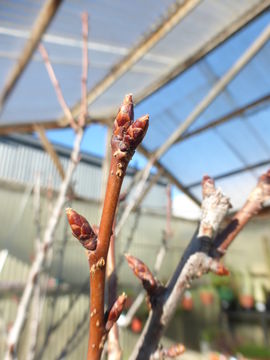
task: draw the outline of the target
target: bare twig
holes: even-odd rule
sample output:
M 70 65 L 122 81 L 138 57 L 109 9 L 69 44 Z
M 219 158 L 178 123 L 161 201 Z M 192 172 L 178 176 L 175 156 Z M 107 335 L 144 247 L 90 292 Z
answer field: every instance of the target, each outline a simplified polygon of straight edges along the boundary
M 180 298 L 193 279 L 201 276 L 209 271 L 212 271 L 219 275 L 227 275 L 228 271 L 219 261 L 219 259 L 238 233 L 248 221 L 262 209 L 264 202 L 269 200 L 270 196 L 270 170 L 267 173 L 261 176 L 257 186 L 252 192 L 242 210 L 239 211 L 225 230 L 218 234 L 218 229 L 226 213 L 230 206 L 229 200 L 222 194 L 220 190 L 215 189 L 213 180 L 206 176 L 203 180 L 203 197 L 201 221 L 198 231 L 187 248 L 176 270 L 165 291 L 157 297 L 142 334 L 129 360 L 148 359 L 157 349 L 158 343 L 163 331 L 172 317 Z
M 131 95 L 126 95 L 115 120 L 113 134 L 111 142 L 112 152 L 110 171 L 105 196 L 104 205 L 101 218 L 96 249 L 92 251 L 87 250 L 90 272 L 90 325 L 88 349 L 88 360 L 98 360 L 100 358 L 107 335 L 106 324 L 104 317 L 104 300 L 105 278 L 105 269 L 113 223 L 123 180 L 127 166 L 137 147 L 142 140 L 148 128 L 148 115 L 142 117 L 133 122 L 133 104 Z
M 77 125 L 74 120 L 71 112 L 65 100 L 59 83 L 57 79 L 53 68 L 49 59 L 49 57 L 46 48 L 41 44 L 39 45 L 39 50 L 42 56 L 49 75 L 51 81 L 55 90 L 56 95 L 60 105 L 61 105 L 63 111 L 73 129 L 75 130 L 77 129 Z
M 31 319 L 30 325 L 30 329 L 29 342 L 28 347 L 27 360 L 31 360 L 34 359 L 38 334 L 38 330 L 40 319 L 41 294 L 40 279 L 38 279 L 33 294 L 31 313 L 30 319 Z M 36 180 L 34 188 L 34 212 L 35 216 L 34 217 L 36 229 L 35 251 L 37 254 L 40 250 L 41 244 L 41 225 L 40 221 L 41 221 L 40 217 L 41 213 L 40 202 L 40 174 L 38 174 Z
M 76 135 L 73 148 L 71 155 L 69 164 L 64 179 L 61 184 L 59 193 L 45 231 L 40 251 L 37 253 L 29 272 L 26 286 L 25 288 L 19 304 L 15 321 L 10 331 L 8 338 L 8 349 L 6 355 L 6 360 L 16 359 L 17 355 L 17 347 L 20 335 L 23 328 L 33 292 L 39 276 L 43 268 L 48 252 L 51 248 L 53 243 L 55 230 L 59 221 L 66 198 L 66 195 L 75 169 L 79 161 L 80 145 L 83 137 L 84 131 L 82 127 L 76 127 Z M 48 57 L 45 47 L 41 46 L 41 51 L 44 57 L 45 63 L 51 79 L 55 87 L 58 98 L 65 111 L 70 112 L 68 109 L 63 97 L 59 84 L 56 78 Z M 75 124 L 71 116 L 70 121 L 71 125 L 75 128 Z
M 160 339 L 163 332 L 172 317 L 178 303 L 182 295 L 192 279 L 198 277 L 211 270 L 220 270 L 220 266 L 218 262 L 213 260 L 207 253 L 209 248 L 208 243 L 212 241 L 210 235 L 214 234 L 230 205 L 228 200 L 220 191 L 215 189 L 213 181 L 206 176 L 203 181 L 203 190 L 202 219 L 200 226 L 200 236 L 195 238 L 197 238 L 196 243 L 202 242 L 201 246 L 195 248 L 189 247 L 189 254 L 185 255 L 185 262 L 178 266 L 174 274 L 165 291 L 157 295 L 154 302 L 144 329 L 140 337 L 138 342 L 131 355 L 130 360 L 149 359 L 151 355 L 155 353 Z M 207 208 L 209 211 L 209 217 L 207 214 Z
M 270 170 L 269 170 L 260 177 L 256 187 L 254 189 L 250 194 L 246 202 L 241 210 L 237 212 L 228 225 L 216 238 L 213 245 L 217 252 L 215 256 L 222 257 L 225 253 L 227 249 L 237 235 L 248 222 L 263 208 L 263 204 L 270 199 Z
M 108 255 L 106 271 L 108 287 L 108 308 L 111 308 L 115 302 L 117 298 L 117 276 L 116 271 L 115 248 L 115 236 L 114 234 L 115 222 L 114 222 Z M 120 360 L 122 355 L 119 339 L 119 334 L 118 327 L 115 322 L 108 335 L 107 350 L 107 360 Z
M 65 196 L 69 186 L 72 176 L 77 164 L 79 157 L 80 144 L 83 136 L 83 130 L 79 129 L 77 132 L 73 150 L 71 155 L 72 159 L 69 163 L 65 178 L 61 185 L 59 193 L 51 216 L 48 222 L 44 235 L 41 250 L 37 255 L 30 269 L 26 286 L 19 305 L 15 322 L 9 334 L 8 341 L 8 352 L 5 359 L 12 359 L 16 358 L 16 350 L 20 334 L 25 321 L 26 315 L 37 279 L 43 267 L 46 256 L 53 243 L 54 235 L 55 230 L 61 215 L 62 209 L 65 202 Z

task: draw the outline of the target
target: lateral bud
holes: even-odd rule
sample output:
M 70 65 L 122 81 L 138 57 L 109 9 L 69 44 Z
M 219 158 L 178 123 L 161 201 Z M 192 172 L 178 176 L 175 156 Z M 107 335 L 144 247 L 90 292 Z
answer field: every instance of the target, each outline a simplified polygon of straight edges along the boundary
M 213 260 L 210 266 L 210 270 L 214 273 L 219 276 L 226 276 L 230 275 L 230 273 L 228 269 L 220 262 L 216 260 Z
M 129 266 L 132 270 L 135 275 L 136 276 L 140 279 L 146 291 L 150 294 L 157 289 L 158 285 L 157 282 L 152 273 L 149 269 L 142 261 L 135 257 L 129 254 L 125 254 L 125 256 Z
M 127 297 L 128 296 L 124 293 L 122 293 L 117 299 L 110 310 L 109 311 L 107 320 L 105 326 L 106 331 L 109 332 L 110 330 L 117 321 L 123 310 Z
M 114 127 L 113 132 L 114 136 L 116 136 L 120 139 L 122 139 L 124 134 L 132 122 L 134 118 L 133 103 L 131 94 L 127 94 L 124 98 L 122 105 L 121 105 L 115 120 L 114 123 Z
M 92 251 L 96 249 L 97 243 L 97 236 L 96 234 L 86 219 L 81 215 L 71 208 L 67 208 L 66 210 L 66 214 L 72 231 L 72 235 L 77 239 L 78 239 L 83 246 L 88 250 Z

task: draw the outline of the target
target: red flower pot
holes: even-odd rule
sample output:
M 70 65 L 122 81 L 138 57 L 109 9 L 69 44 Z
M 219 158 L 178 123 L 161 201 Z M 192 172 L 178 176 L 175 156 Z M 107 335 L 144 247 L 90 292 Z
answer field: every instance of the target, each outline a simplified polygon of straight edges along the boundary
M 193 299 L 191 294 L 189 293 L 186 294 L 185 293 L 181 301 L 181 305 L 182 309 L 184 309 L 186 311 L 191 311 L 193 308 Z
M 240 305 L 245 309 L 249 309 L 253 308 L 254 304 L 254 299 L 252 295 L 245 294 L 241 294 L 243 295 L 240 295 L 239 300 Z
M 136 317 L 135 316 L 132 320 L 131 324 L 131 328 L 134 333 L 140 333 L 142 329 L 142 321 Z
M 200 294 L 200 299 L 203 304 L 203 305 L 208 306 L 212 305 L 214 301 L 214 296 L 212 292 L 206 291 L 201 291 Z

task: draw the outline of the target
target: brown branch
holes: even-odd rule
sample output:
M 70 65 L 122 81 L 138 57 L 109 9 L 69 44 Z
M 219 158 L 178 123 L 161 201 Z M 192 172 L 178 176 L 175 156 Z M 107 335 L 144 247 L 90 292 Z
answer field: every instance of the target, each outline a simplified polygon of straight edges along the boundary
M 97 247 L 96 251 L 89 254 L 90 276 L 90 282 L 91 286 L 90 299 L 91 306 L 90 311 L 95 314 L 90 320 L 90 334 L 88 348 L 88 360 L 99 360 L 102 351 L 105 326 L 103 313 L 104 309 L 105 264 L 106 262 L 112 228 L 121 187 L 128 163 L 134 152 L 136 147 L 142 140 L 146 132 L 148 125 L 148 116 L 145 116 L 132 123 L 133 117 L 133 105 L 131 95 L 126 96 L 114 123 L 114 128 L 111 145 L 112 145 L 112 154 L 110 170 L 105 197 L 103 210 L 101 218 Z M 97 329 L 97 320 L 100 325 Z
M 142 140 L 148 128 L 148 115 L 142 117 L 133 122 L 133 104 L 131 95 L 126 95 L 117 115 L 114 124 L 113 134 L 111 142 L 112 152 L 110 169 L 99 230 L 96 249 L 91 251 L 87 251 L 90 273 L 90 323 L 88 349 L 88 360 L 96 360 L 100 359 L 107 333 L 104 312 L 105 269 L 114 219 L 121 189 L 122 184 L 129 161 L 132 157 L 136 148 Z
M 108 255 L 107 265 L 106 270 L 107 281 L 108 291 L 108 308 L 111 308 L 115 302 L 117 297 L 117 277 L 116 270 L 115 247 L 115 237 L 114 233 L 115 225 L 114 221 L 113 228 Z M 107 351 L 107 360 L 121 360 L 122 355 L 122 351 L 120 346 L 118 326 L 115 322 L 108 334 Z
M 250 194 L 247 200 L 242 209 L 238 211 L 227 226 L 221 233 L 217 235 L 213 246 L 216 250 L 215 256 L 222 257 L 225 253 L 227 249 L 233 241 L 237 235 L 249 221 L 263 209 L 263 204 L 270 199 L 270 170 L 269 170 L 259 178 L 257 185 Z

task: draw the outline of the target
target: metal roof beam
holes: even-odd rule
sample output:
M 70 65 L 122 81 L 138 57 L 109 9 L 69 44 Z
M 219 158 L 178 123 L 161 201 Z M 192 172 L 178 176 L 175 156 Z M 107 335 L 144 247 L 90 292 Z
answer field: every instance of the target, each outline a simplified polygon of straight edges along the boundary
M 226 178 L 232 176 L 240 174 L 247 171 L 250 171 L 257 168 L 270 164 L 270 160 L 266 160 L 254 164 L 237 169 L 221 174 L 213 177 L 214 180 L 218 180 Z M 188 185 L 187 188 L 190 189 L 200 185 L 202 181 L 198 181 Z
M 194 9 L 198 5 L 201 0 L 186 0 L 181 2 L 177 1 L 174 5 L 168 12 L 168 13 L 161 23 L 156 26 L 155 29 L 146 36 L 136 45 L 129 52 L 120 62 L 116 64 L 106 76 L 92 89 L 88 92 L 87 99 L 88 105 L 92 103 L 110 87 L 137 62 L 157 43 L 177 25 L 181 19 L 182 19 Z M 80 100 L 71 110 L 74 117 L 78 116 L 80 109 Z M 64 118 L 60 120 L 64 121 Z
M 43 35 L 54 16 L 62 0 L 47 0 L 41 10 L 35 22 L 33 27 L 29 38 L 25 45 L 23 50 L 17 62 L 9 75 L 1 93 L 0 98 L 0 112 L 1 112 L 5 103 L 15 86 L 30 60 L 35 50 Z
M 46 120 L 48 121 L 43 121 L 37 122 L 39 121 L 31 122 L 23 121 L 19 123 L 0 125 L 0 135 L 6 135 L 12 133 L 30 133 L 36 131 L 35 129 L 36 125 L 40 125 L 46 130 L 64 128 L 68 126 L 66 122 L 65 126 L 58 120 Z M 100 124 L 109 125 L 102 119 L 89 118 L 85 120 L 88 125 L 91 121 L 91 124 L 96 123 L 102 123 Z
M 267 25 L 261 33 L 244 53 L 240 57 L 224 75 L 217 81 L 206 95 L 198 104 L 181 124 L 175 130 L 172 134 L 155 152 L 152 159 L 153 165 L 157 159 L 158 160 L 176 143 L 186 131 L 196 120 L 209 106 L 226 87 L 253 58 L 265 45 L 269 41 L 270 37 L 270 25 Z
M 258 107 L 262 107 L 267 105 L 270 101 L 270 94 L 268 94 L 264 96 L 257 99 L 256 100 L 236 109 L 222 116 L 221 117 L 211 121 L 207 124 L 195 130 L 194 130 L 182 135 L 178 142 L 181 142 L 187 139 L 206 131 L 210 129 L 221 125 L 229 121 L 234 119 L 239 116 L 241 116 L 250 112 Z
M 48 153 L 57 169 L 60 176 L 63 181 L 65 177 L 65 172 L 61 163 L 60 159 L 53 146 L 47 137 L 44 128 L 40 125 L 36 125 L 35 129 L 37 132 L 41 142 L 46 152 Z
M 35 122 L 26 122 L 11 124 L 0 125 L 0 135 L 6 135 L 12 133 L 30 133 L 36 131 L 35 129 L 36 125 L 40 125 L 45 129 L 58 129 L 61 127 L 57 120 L 47 120 L 49 121 Z
M 173 174 L 160 163 L 158 160 L 155 164 L 159 171 L 161 171 L 164 176 L 181 191 L 189 198 L 195 203 L 200 206 L 200 202 L 188 189 L 188 188 L 183 185 Z M 138 147 L 138 151 L 142 154 L 148 159 L 151 159 L 152 155 L 142 144 Z
M 270 8 L 270 0 L 262 0 L 247 11 L 241 16 L 224 28 L 217 34 L 215 35 L 207 41 L 197 50 L 186 59 L 180 62 L 171 70 L 154 82 L 147 87 L 139 94 L 134 94 L 133 98 L 133 102 L 137 105 L 141 102 L 145 100 L 156 92 L 162 87 L 166 85 L 172 81 L 182 73 L 199 61 L 205 56 L 243 28 L 250 22 L 265 11 Z M 112 123 L 112 119 L 116 116 L 113 112 L 111 115 L 104 119 L 99 121 L 110 124 Z M 60 120 L 66 122 L 66 119 L 63 118 Z
M 267 25 L 265 28 L 252 44 L 232 66 L 214 85 L 202 100 L 198 104 L 187 117 L 174 131 L 157 150 L 152 153 L 147 163 L 141 172 L 140 180 L 139 180 L 135 191 L 135 195 L 125 209 L 122 217 L 128 217 L 135 205 L 137 200 L 141 193 L 150 174 L 151 169 L 162 156 L 167 153 L 170 148 L 177 142 L 186 131 L 226 87 L 247 64 L 262 48 L 270 38 L 270 25 Z M 120 228 L 120 223 L 118 225 Z
M 197 50 L 193 54 L 183 61 L 179 63 L 171 70 L 154 82 L 148 87 L 139 94 L 134 96 L 134 103 L 138 104 L 146 99 L 157 91 L 162 87 L 166 85 L 177 77 L 186 70 L 199 61 L 205 56 L 224 42 L 240 30 L 255 18 L 261 14 L 270 7 L 270 0 L 262 0 L 247 11 L 241 16 L 207 41 Z

